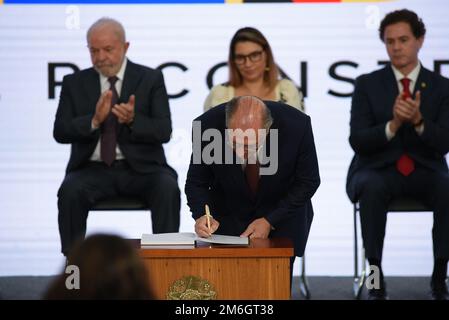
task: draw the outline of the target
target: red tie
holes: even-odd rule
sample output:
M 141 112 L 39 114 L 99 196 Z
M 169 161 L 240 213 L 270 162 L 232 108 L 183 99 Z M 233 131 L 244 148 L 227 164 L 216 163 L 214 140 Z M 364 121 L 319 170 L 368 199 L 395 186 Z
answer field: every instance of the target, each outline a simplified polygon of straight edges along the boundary
M 116 157 L 117 133 L 117 129 L 118 125 L 117 118 L 111 111 L 101 126 L 101 146 L 100 150 L 101 160 L 105 162 L 110 167 Z M 117 103 L 118 98 L 118 94 L 116 89 L 115 84 L 118 79 L 115 75 L 114 77 L 107 78 L 110 83 L 110 90 L 112 91 L 111 108 Z
M 397 170 L 402 174 L 402 175 L 407 176 L 411 174 L 414 171 L 415 167 L 414 160 L 407 155 L 408 154 L 404 154 L 397 160 L 396 165 Z
M 252 192 L 253 196 L 255 196 L 257 192 L 259 179 L 259 169 L 260 165 L 258 161 L 254 164 L 247 163 L 244 171 L 246 178 L 248 184 Z
M 403 90 L 402 97 L 404 100 L 412 97 L 409 86 L 411 81 L 411 80 L 407 78 L 404 78 L 400 80 L 403 86 Z
M 411 174 L 414 171 L 415 167 L 414 160 L 407 155 L 408 154 L 404 154 L 397 160 L 396 165 L 397 170 L 402 174 L 402 175 L 407 176 Z M 404 78 L 400 80 L 403 86 L 403 90 L 402 97 L 404 100 L 412 97 L 411 94 L 409 86 L 411 80 L 407 78 Z

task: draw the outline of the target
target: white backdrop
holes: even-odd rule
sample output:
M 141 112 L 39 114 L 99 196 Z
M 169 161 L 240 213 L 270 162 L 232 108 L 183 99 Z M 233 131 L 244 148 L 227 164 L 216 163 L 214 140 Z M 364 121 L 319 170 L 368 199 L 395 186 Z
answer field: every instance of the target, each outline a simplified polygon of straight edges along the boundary
M 0 271 L 0 275 L 42 275 L 58 273 L 62 262 L 57 225 L 56 192 L 63 177 L 70 147 L 57 144 L 51 136 L 60 87 L 55 88 L 56 99 L 49 98 L 49 63 L 73 63 L 82 69 L 91 66 L 84 36 L 91 23 L 102 16 L 114 17 L 124 24 L 131 45 L 127 56 L 135 62 L 154 67 L 171 62 L 182 64 L 186 70 L 170 67 L 163 70 L 168 91 L 172 95 L 188 89 L 183 97 L 170 100 L 174 131 L 172 141 L 165 146 L 168 162 L 178 171 L 180 187 L 183 191 L 190 153 L 190 121 L 202 112 L 202 104 L 208 92 L 206 77 L 212 67 L 226 60 L 229 42 L 235 31 L 242 26 L 258 27 L 271 43 L 277 62 L 293 81 L 300 85 L 302 61 L 307 64 L 307 85 L 306 110 L 312 119 L 318 154 L 322 183 L 314 199 L 315 216 L 306 252 L 308 273 L 312 275 L 351 275 L 353 266 L 352 206 L 345 193 L 345 177 L 352 153 L 348 143 L 350 99 L 329 94 L 329 90 L 351 94 L 352 84 L 331 78 L 329 69 L 336 62 L 349 61 L 357 65 L 337 67 L 336 73 L 343 77 L 352 78 L 378 68 L 378 61 L 388 59 L 384 47 L 378 37 L 378 22 L 388 11 L 406 7 L 415 11 L 424 19 L 428 32 L 420 57 L 425 67 L 433 69 L 434 60 L 449 60 L 449 20 L 440 12 L 449 12 L 449 2 L 442 0 L 357 3 L 205 5 L 50 5 L 0 5 Z M 384 269 L 388 275 L 429 275 L 432 267 L 431 231 L 432 215 L 396 213 L 389 216 L 385 248 Z M 100 212 L 89 215 L 88 232 L 106 231 L 115 232 L 127 237 L 139 237 L 144 232 L 151 232 L 150 215 L 144 212 Z M 181 231 L 191 231 L 193 224 L 183 193 Z M 213 83 L 225 82 L 228 72 L 222 67 L 213 76 Z M 72 70 L 59 68 L 55 75 L 57 81 Z M 441 68 L 444 75 L 449 76 L 449 64 Z M 295 275 L 300 270 L 296 264 Z

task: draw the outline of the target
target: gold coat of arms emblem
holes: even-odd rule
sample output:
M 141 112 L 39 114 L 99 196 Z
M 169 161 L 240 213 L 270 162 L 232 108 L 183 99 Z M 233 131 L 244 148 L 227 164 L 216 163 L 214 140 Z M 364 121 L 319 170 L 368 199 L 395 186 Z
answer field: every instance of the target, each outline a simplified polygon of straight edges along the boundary
M 170 287 L 167 294 L 167 300 L 212 300 L 216 299 L 217 294 L 213 286 L 206 280 L 199 277 L 193 276 L 186 276 L 182 278 L 175 281 Z

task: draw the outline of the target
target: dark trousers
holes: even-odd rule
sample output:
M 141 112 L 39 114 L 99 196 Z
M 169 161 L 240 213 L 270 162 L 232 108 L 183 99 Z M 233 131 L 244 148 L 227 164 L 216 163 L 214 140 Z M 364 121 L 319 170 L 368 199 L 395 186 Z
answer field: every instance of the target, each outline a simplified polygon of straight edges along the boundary
M 434 209 L 434 220 L 432 233 L 434 258 L 449 258 L 449 174 L 430 170 L 417 164 L 416 170 L 406 177 L 400 174 L 393 166 L 382 169 L 369 169 L 356 172 L 351 183 L 355 183 L 354 188 L 360 204 L 360 214 L 363 240 L 367 258 L 377 259 L 381 260 L 387 219 L 387 209 L 392 198 L 405 195 L 413 197 L 422 201 Z
M 180 221 L 180 192 L 176 177 L 163 167 L 160 171 L 148 174 L 139 173 L 132 170 L 126 161 L 117 161 L 110 167 L 100 162 L 90 162 L 81 168 L 67 174 L 58 192 L 58 208 L 59 212 L 58 219 L 62 253 L 67 256 L 71 248 L 76 240 L 84 238 L 86 231 L 86 223 L 89 210 L 100 200 L 118 195 L 139 197 L 146 201 L 151 211 L 153 233 L 178 232 Z

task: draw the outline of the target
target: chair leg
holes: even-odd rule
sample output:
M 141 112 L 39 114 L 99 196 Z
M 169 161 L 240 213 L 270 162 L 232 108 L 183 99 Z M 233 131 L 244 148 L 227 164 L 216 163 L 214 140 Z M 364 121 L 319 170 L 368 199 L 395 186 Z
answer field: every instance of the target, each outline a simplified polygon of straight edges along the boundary
M 362 246 L 362 269 L 359 277 L 359 273 L 358 262 L 359 262 L 358 255 L 358 244 L 357 217 L 357 213 L 359 209 L 356 202 L 354 205 L 354 219 L 353 217 L 354 223 L 354 266 L 353 289 L 353 294 L 355 299 L 360 299 L 363 290 L 363 286 L 365 282 L 366 273 L 365 251 Z
M 307 300 L 311 298 L 310 292 L 308 287 L 308 283 L 306 275 L 305 266 L 305 253 L 302 258 L 301 256 L 301 264 L 302 268 L 301 273 L 299 279 L 299 288 L 301 293 L 304 297 Z
M 366 264 L 365 251 L 366 250 L 362 249 L 362 264 L 361 268 L 362 268 L 360 277 L 358 278 L 354 278 L 353 290 L 355 299 L 360 299 L 362 294 L 364 285 L 365 283 L 367 273 Z

